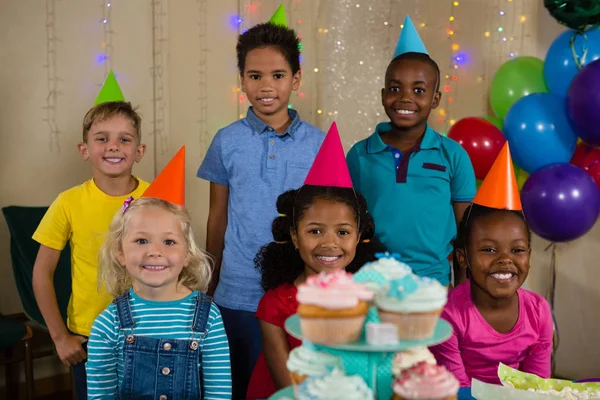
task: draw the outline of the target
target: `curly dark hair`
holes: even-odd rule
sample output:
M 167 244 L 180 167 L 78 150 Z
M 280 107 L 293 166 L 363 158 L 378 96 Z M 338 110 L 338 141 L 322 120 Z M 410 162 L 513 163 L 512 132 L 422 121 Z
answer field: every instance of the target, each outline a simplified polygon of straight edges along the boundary
M 496 213 L 511 213 L 522 219 L 526 226 L 528 237 L 528 245 L 531 249 L 531 231 L 529 227 L 522 211 L 490 208 L 476 204 L 472 204 L 467 207 L 459 224 L 456 238 L 454 242 L 453 259 L 453 263 L 454 277 L 458 276 L 460 266 L 457 261 L 456 250 L 465 248 L 470 239 L 473 223 L 478 220 L 476 219 Z M 467 277 L 469 276 L 469 272 L 467 269 Z
M 246 58 L 247 54 L 252 50 L 259 48 L 270 47 L 276 48 L 284 57 L 290 66 L 293 74 L 296 74 L 300 69 L 300 40 L 293 29 L 270 23 L 263 23 L 254 26 L 239 36 L 236 48 L 238 68 L 241 75 L 244 74 Z
M 254 260 L 256 266 L 262 273 L 261 285 L 265 292 L 286 283 L 292 284 L 304 271 L 306 265 L 293 245 L 290 232 L 302 218 L 306 210 L 317 200 L 321 199 L 334 202 L 340 202 L 349 206 L 354 212 L 355 216 L 359 222 L 359 231 L 362 240 L 357 245 L 355 259 L 344 269 L 349 272 L 354 273 L 367 262 L 376 260 L 375 253 L 385 251 L 384 247 L 374 239 L 375 228 L 373 219 L 367 210 L 366 201 L 362 195 L 350 188 L 328 187 L 305 185 L 299 189 L 287 191 L 280 195 L 277 200 L 277 210 L 280 215 L 273 221 L 272 230 L 274 241 L 261 248 Z

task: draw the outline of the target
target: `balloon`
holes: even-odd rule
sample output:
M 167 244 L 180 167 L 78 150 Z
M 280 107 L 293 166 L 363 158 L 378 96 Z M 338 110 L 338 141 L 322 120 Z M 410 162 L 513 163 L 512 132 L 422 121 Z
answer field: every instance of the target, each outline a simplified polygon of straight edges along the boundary
M 499 68 L 491 83 L 490 92 L 490 103 L 493 110 L 497 117 L 504 118 L 511 106 L 519 99 L 532 93 L 544 93 L 548 91 L 544 79 L 543 70 L 544 66 L 543 61 L 535 57 L 524 56 L 526 57 L 517 57 L 506 62 Z
M 460 143 L 467 152 L 474 168 L 476 178 L 481 180 L 485 178 L 506 140 L 502 134 L 502 132 L 491 123 L 482 118 L 472 117 L 467 117 L 456 122 L 450 129 L 448 133 L 448 137 Z
M 502 130 L 503 126 L 503 121 L 499 118 L 492 116 L 484 116 L 482 118 L 489 122 L 490 122 L 499 129 Z
M 588 144 L 596 146 L 600 145 L 600 60 L 596 60 L 583 68 L 573 80 L 568 92 L 568 112 L 574 127 L 579 136 Z
M 524 213 L 531 230 L 543 238 L 553 242 L 563 242 L 573 240 L 583 235 L 591 229 L 596 221 L 600 212 L 600 193 L 591 177 L 578 167 L 568 164 L 554 164 L 543 168 L 532 174 L 522 188 L 521 197 Z
M 577 145 L 575 152 L 571 160 L 571 164 L 581 168 L 591 176 L 599 189 L 600 189 L 600 149 L 592 147 L 583 143 Z
M 521 99 L 514 104 L 507 115 L 504 122 L 504 135 L 510 144 L 513 160 L 523 169 L 530 174 L 544 166 L 556 163 L 568 163 L 573 155 L 576 146 L 577 138 L 570 125 L 566 112 L 566 101 L 557 96 L 546 93 L 535 93 Z
M 579 34 L 572 30 L 565 31 L 554 40 L 547 53 L 544 64 L 544 77 L 548 88 L 551 93 L 566 97 L 571 82 L 578 72 L 580 68 L 600 58 L 600 29 L 589 29 L 585 34 Z M 580 64 L 578 67 L 573 50 L 574 50 L 579 60 Z M 570 42 L 573 38 L 575 38 L 572 50 Z
M 576 30 L 582 31 L 589 25 L 600 24 L 600 0 L 544 0 L 544 5 L 551 15 L 560 23 Z
M 523 187 L 530 175 L 525 171 L 521 169 L 516 177 L 517 179 L 517 183 L 519 190 L 522 190 Z

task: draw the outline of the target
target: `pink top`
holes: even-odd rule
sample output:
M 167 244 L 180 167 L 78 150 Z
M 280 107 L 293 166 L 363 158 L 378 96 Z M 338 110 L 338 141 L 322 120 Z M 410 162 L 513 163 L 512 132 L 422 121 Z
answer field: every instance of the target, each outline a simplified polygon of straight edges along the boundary
M 524 289 L 518 289 L 519 305 L 519 316 L 516 324 L 510 332 L 502 334 L 494 330 L 485 320 L 479 312 L 471 299 L 470 282 L 466 281 L 450 292 L 448 300 L 441 317 L 451 324 L 454 332 L 449 340 L 430 349 L 435 356 L 439 364 L 444 366 L 454 374 L 459 381 L 461 387 L 471 387 L 471 377 L 484 382 L 500 384 L 497 371 L 500 362 L 513 368 L 549 379 L 551 371 L 551 359 L 553 332 L 553 323 L 549 305 L 543 297 Z

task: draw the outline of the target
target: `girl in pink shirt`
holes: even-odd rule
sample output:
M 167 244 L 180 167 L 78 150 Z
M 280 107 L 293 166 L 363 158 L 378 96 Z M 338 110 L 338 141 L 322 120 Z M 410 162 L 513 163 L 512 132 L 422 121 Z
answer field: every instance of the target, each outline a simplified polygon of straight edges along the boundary
M 489 208 L 472 203 L 467 209 L 459 226 L 455 247 L 456 260 L 461 268 L 465 268 L 469 279 L 452 290 L 441 317 L 453 326 L 453 335 L 449 340 L 431 349 L 439 363 L 449 369 L 460 382 L 461 387 L 470 387 L 472 378 L 489 383 L 500 383 L 497 373 L 498 366 L 500 362 L 524 372 L 532 373 L 544 378 L 550 378 L 553 326 L 549 305 L 544 298 L 521 287 L 527 277 L 530 266 L 530 246 L 531 234 L 521 211 Z

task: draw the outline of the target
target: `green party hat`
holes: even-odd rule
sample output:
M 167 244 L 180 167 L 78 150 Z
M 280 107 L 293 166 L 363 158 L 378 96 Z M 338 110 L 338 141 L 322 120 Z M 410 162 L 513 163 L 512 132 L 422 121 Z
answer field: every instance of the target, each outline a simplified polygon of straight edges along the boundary
M 116 101 L 125 101 L 124 97 L 117 81 L 112 70 L 111 70 L 108 75 L 95 101 L 94 105 L 96 105 L 107 102 Z
M 279 25 L 284 27 L 288 27 L 287 21 L 284 4 L 282 3 L 281 3 L 276 11 L 273 15 L 269 20 L 269 22 L 275 25 Z

